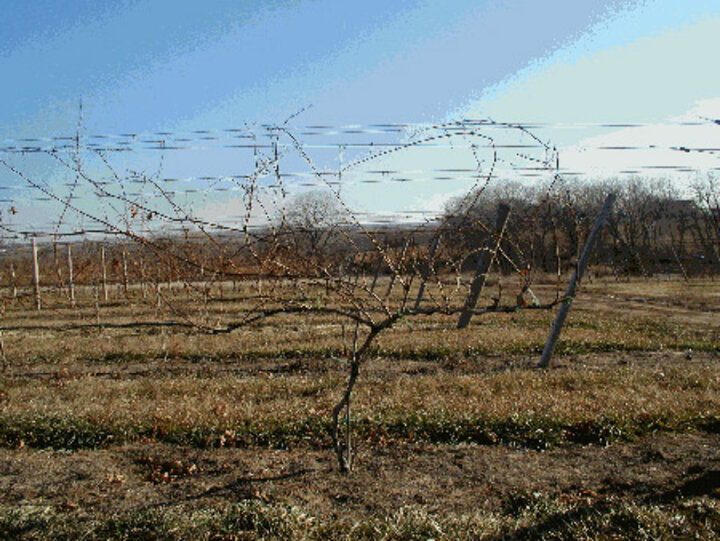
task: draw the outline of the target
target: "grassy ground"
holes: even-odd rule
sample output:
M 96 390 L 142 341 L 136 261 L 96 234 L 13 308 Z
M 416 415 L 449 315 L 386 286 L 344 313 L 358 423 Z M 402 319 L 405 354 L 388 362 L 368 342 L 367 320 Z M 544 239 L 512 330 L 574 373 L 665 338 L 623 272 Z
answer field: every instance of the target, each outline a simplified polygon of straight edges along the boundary
M 116 297 L 96 308 L 90 291 L 78 293 L 79 309 L 48 293 L 42 313 L 8 300 L 3 321 L 6 362 L 0 393 L 0 538 L 55 539 L 349 539 L 606 538 L 716 538 L 720 536 L 720 287 L 710 281 L 596 281 L 585 284 L 575 303 L 550 371 L 534 369 L 555 312 L 532 310 L 476 317 L 470 327 L 459 332 L 449 316 L 408 318 L 380 337 L 362 370 L 352 409 L 358 452 L 356 471 L 348 477 L 335 471 L 328 435 L 330 409 L 340 396 L 345 376 L 344 348 L 348 348 L 352 327 L 331 316 L 284 316 L 226 335 L 210 336 L 178 328 L 88 329 L 57 332 L 43 327 L 99 321 L 105 323 L 176 318 L 178 313 L 136 293 L 130 304 Z M 249 306 L 248 290 L 227 288 L 202 310 L 206 321 L 230 321 Z M 533 288 L 542 301 L 553 298 L 556 288 L 550 283 Z M 488 304 L 497 284 L 492 284 L 481 304 Z

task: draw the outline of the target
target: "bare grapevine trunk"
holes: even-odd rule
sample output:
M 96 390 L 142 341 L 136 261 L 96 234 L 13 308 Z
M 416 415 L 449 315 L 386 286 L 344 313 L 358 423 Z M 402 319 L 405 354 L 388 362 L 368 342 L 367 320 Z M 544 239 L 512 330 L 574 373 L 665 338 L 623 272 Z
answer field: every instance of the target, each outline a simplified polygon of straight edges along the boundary
M 332 413 L 332 439 L 334 448 L 338 462 L 338 466 L 341 472 L 346 473 L 352 471 L 353 461 L 353 453 L 351 437 L 350 410 L 351 396 L 359 374 L 360 362 L 358 358 L 354 357 L 350 366 L 350 372 L 346 388 L 341 399 L 335 406 Z M 345 442 L 340 432 L 341 417 L 340 416 L 344 408 L 346 412 Z

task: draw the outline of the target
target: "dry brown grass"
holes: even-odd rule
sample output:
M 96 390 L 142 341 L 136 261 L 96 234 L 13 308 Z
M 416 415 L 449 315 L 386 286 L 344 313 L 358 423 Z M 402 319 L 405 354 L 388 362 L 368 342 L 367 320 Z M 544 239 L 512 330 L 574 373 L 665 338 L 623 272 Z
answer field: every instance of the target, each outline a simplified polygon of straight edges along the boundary
M 350 345 L 352 324 L 330 315 L 300 316 L 278 316 L 227 335 L 213 336 L 171 328 L 153 328 L 96 331 L 92 329 L 68 332 L 33 330 L 5 331 L 4 336 L 9 363 L 18 366 L 37 366 L 38 361 L 65 363 L 80 360 L 94 361 L 112 358 L 122 361 L 183 358 L 202 359 L 314 358 L 339 355 Z M 720 286 L 710 281 L 689 283 L 662 281 L 596 282 L 585 286 L 574 306 L 562 338 L 560 353 L 579 353 L 595 351 L 685 349 L 716 351 L 720 342 L 720 334 L 716 321 Z M 383 355 L 395 358 L 439 358 L 477 354 L 497 356 L 535 354 L 543 346 L 554 312 L 528 310 L 515 313 L 477 315 L 469 329 L 455 330 L 455 316 L 411 317 L 401 321 L 391 330 L 381 335 L 377 345 Z M 3 327 L 35 325 L 48 326 L 89 323 L 130 323 L 134 321 L 185 321 L 181 316 L 187 313 L 214 325 L 238 320 L 257 304 L 249 296 L 249 286 L 235 291 L 228 285 L 223 298 L 190 312 L 182 306 L 188 299 L 178 292 L 178 298 L 171 298 L 173 310 L 164 303 L 159 310 L 152 298 L 143 303 L 136 292 L 131 304 L 116 300 L 101 307 L 99 319 L 93 306 L 76 309 L 49 308 L 39 313 L 7 304 Z M 552 301 L 557 291 L 553 284 L 535 286 L 534 290 L 543 302 Z M 490 296 L 496 293 L 491 285 L 479 303 L 481 307 L 491 303 Z M 512 281 L 505 278 L 504 291 L 513 291 Z M 385 283 L 377 288 L 383 292 Z
M 700 497 L 696 514 L 673 502 L 644 502 L 598 477 L 596 483 L 610 491 L 608 498 L 585 494 L 570 483 L 557 502 L 551 478 L 534 488 L 505 487 L 501 501 L 479 512 L 436 513 L 453 505 L 453 490 L 443 491 L 443 483 L 471 483 L 459 498 L 469 498 L 473 484 L 449 465 L 466 445 L 493 444 L 496 465 L 513 450 L 554 449 L 561 464 L 584 453 L 577 444 L 609 445 L 617 449 L 619 465 L 632 446 L 661 434 L 716 442 L 720 423 L 720 332 L 716 319 L 720 289 L 714 282 L 598 281 L 586 284 L 574 306 L 550 371 L 533 369 L 552 320 L 553 311 L 531 311 L 477 316 L 469 328 L 457 331 L 455 316 L 408 317 L 380 337 L 363 369 L 353 401 L 353 420 L 361 449 L 359 478 L 347 491 L 359 490 L 367 474 L 378 484 L 368 496 L 392 503 L 396 489 L 383 486 L 384 468 L 413 472 L 418 490 L 407 488 L 409 501 L 392 517 L 378 518 L 378 508 L 354 509 L 354 524 L 338 519 L 343 503 L 328 512 L 341 476 L 313 488 L 317 494 L 298 489 L 292 505 L 307 505 L 322 517 L 313 523 L 304 522 L 304 511 L 288 507 L 280 492 L 270 501 L 252 493 L 245 508 L 228 507 L 227 496 L 214 497 L 185 512 L 175 486 L 184 482 L 200 493 L 217 484 L 212 464 L 230 450 L 265 456 L 263 448 L 284 449 L 297 463 L 329 461 L 329 415 L 346 379 L 344 350 L 349 347 L 353 327 L 334 316 L 279 316 L 228 334 L 212 336 L 183 328 L 89 329 L 60 332 L 29 328 L 3 331 L 8 364 L 0 391 L 0 437 L 13 475 L 33 477 L 16 464 L 58 461 L 70 451 L 84 457 L 82 468 L 110 452 L 124 458 L 114 468 L 102 503 L 87 504 L 96 538 L 120 538 L 130 526 L 161 538 L 173 538 L 173 531 L 208 539 L 218 523 L 228 525 L 225 534 L 253 531 L 256 538 L 463 538 L 511 534 L 541 537 L 545 527 L 563 537 L 595 537 L 603 531 L 629 532 L 641 527 L 660 536 L 697 531 L 707 538 L 716 535 L 719 513 L 711 496 Z M 39 514 L 20 502 L 0 508 L 0 533 L 53 531 L 59 539 L 89 528 L 60 495 L 33 488 L 55 511 Z M 94 322 L 98 315 L 92 305 L 70 310 L 58 298 L 39 314 L 11 303 L 6 306 L 4 327 L 50 326 Z M 197 475 L 171 475 L 159 485 L 170 506 L 155 514 L 123 509 L 122 498 L 141 500 L 164 464 L 187 463 L 192 453 L 204 453 L 206 463 Z M 177 317 L 170 309 L 134 295 L 130 305 L 116 299 L 100 308 L 101 323 L 164 320 Z M 228 284 L 222 298 L 203 307 L 205 320 L 226 322 L 237 318 L 252 305 L 243 287 L 234 292 Z M 665 461 L 667 446 L 654 463 L 667 485 L 679 482 L 686 471 Z M 533 288 L 542 301 L 552 300 L 557 287 L 550 283 Z M 275 455 L 262 474 L 274 479 L 285 460 Z M 29 461 L 28 448 L 57 449 Z M 432 491 L 439 505 L 423 500 L 421 488 Z M 714 457 L 696 458 L 710 474 Z M 425 468 L 448 468 L 450 479 L 441 470 L 426 478 Z M 580 475 L 603 457 L 599 455 L 580 467 Z M 497 284 L 492 284 L 480 304 L 489 303 Z M 113 520 L 94 513 L 118 509 Z M 409 449 L 412 455 L 389 455 L 393 449 Z M 634 460 L 642 470 L 645 450 Z M 682 515 L 685 526 L 667 522 Z M 146 471 L 149 464 L 160 464 L 156 473 Z M 148 450 L 162 445 L 164 450 L 153 455 Z

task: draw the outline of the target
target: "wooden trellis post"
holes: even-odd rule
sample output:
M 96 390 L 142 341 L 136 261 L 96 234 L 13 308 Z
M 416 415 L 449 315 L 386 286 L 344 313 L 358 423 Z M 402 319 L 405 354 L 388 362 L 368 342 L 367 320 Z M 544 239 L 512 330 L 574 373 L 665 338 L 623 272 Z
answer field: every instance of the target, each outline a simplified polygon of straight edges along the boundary
M 127 299 L 129 296 L 128 270 L 127 259 L 127 252 L 123 248 L 122 255 L 122 261 L 123 283 L 124 294 Z
M 356 266 L 354 279 L 353 284 L 356 285 L 358 284 L 362 270 L 363 270 L 366 258 L 366 253 L 364 252 L 363 251 L 360 261 Z
M 101 246 L 100 250 L 101 262 L 102 284 L 103 299 L 106 303 L 108 300 L 107 277 L 106 262 L 105 247 Z
M 413 310 L 417 311 L 420 306 L 424 292 L 426 282 L 429 276 L 436 251 L 438 247 L 441 236 L 439 232 L 433 239 L 429 250 L 428 259 L 421 271 L 421 281 L 415 303 Z
M 615 194 L 611 193 L 607 197 L 604 204 L 586 241 L 575 271 L 568 285 L 564 298 L 553 323 L 552 329 L 544 348 L 538 367 L 543 368 L 548 367 L 555 346 L 575 295 L 578 283 L 581 281 L 589 262 L 590 257 L 614 202 L 616 198 Z
M 384 245 L 381 251 L 378 251 L 378 256 L 379 256 L 376 268 L 374 273 L 372 282 L 370 288 L 371 294 L 375 288 L 381 271 L 384 263 L 384 259 L 383 252 L 387 253 L 388 246 L 387 237 L 384 244 Z
M 145 299 L 147 296 L 146 278 L 144 260 L 141 255 L 139 266 L 140 268 L 140 285 L 142 298 Z
M 478 266 L 469 293 L 457 324 L 457 328 L 460 329 L 467 327 L 472 317 L 474 310 L 487 278 L 490 267 L 495 257 L 501 241 L 510 211 L 510 206 L 502 202 L 498 207 L 497 216 L 494 234 L 489 237 L 485 247 L 482 252 L 478 262 Z
M 399 273 L 404 261 L 409 245 L 410 245 L 411 237 L 408 237 L 405 242 L 402 249 L 400 256 L 398 263 L 397 261 L 398 273 Z M 393 272 L 385 296 L 386 300 L 390 299 L 391 293 L 398 274 Z
M 40 285 L 38 258 L 36 242 L 35 236 L 32 239 L 32 262 L 33 282 L 34 300 L 35 308 L 37 311 L 41 310 Z
M 68 279 L 68 293 L 71 306 L 75 307 L 75 293 L 74 286 L 73 265 L 71 245 L 67 243 L 67 257 Z
M 12 284 L 11 282 L 12 289 L 12 293 L 13 299 L 17 299 L 18 294 L 16 277 L 15 268 L 13 263 L 11 263 L 10 266 L 10 273 Z

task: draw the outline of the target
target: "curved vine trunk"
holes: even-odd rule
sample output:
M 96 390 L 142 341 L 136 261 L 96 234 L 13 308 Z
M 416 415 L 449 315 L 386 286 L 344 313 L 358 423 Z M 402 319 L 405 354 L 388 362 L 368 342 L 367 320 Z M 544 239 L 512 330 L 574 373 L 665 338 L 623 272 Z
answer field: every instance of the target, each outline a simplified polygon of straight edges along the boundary
M 350 415 L 351 411 L 350 407 L 352 392 L 359 374 L 360 360 L 354 356 L 350 366 L 350 372 L 346 388 L 341 399 L 335 406 L 332 413 L 332 439 L 334 448 L 338 462 L 338 466 L 341 472 L 346 473 L 352 471 L 353 461 L 354 456 L 352 446 Z M 340 416 L 344 408 L 346 413 L 345 441 L 343 441 L 340 431 L 340 427 L 341 421 Z
M 354 454 L 352 447 L 352 437 L 350 417 L 351 412 L 350 408 L 352 393 L 358 377 L 361 363 L 369 351 L 371 344 L 380 332 L 391 327 L 403 316 L 403 312 L 397 312 L 385 318 L 380 324 L 370 325 L 370 329 L 361 346 L 357 349 L 359 326 L 356 326 L 348 381 L 344 392 L 340 400 L 333 409 L 331 435 L 333 446 L 338 462 L 339 470 L 344 473 L 352 471 Z M 344 408 L 346 412 L 346 418 L 345 437 L 343 441 L 340 429 L 341 420 L 340 416 Z

